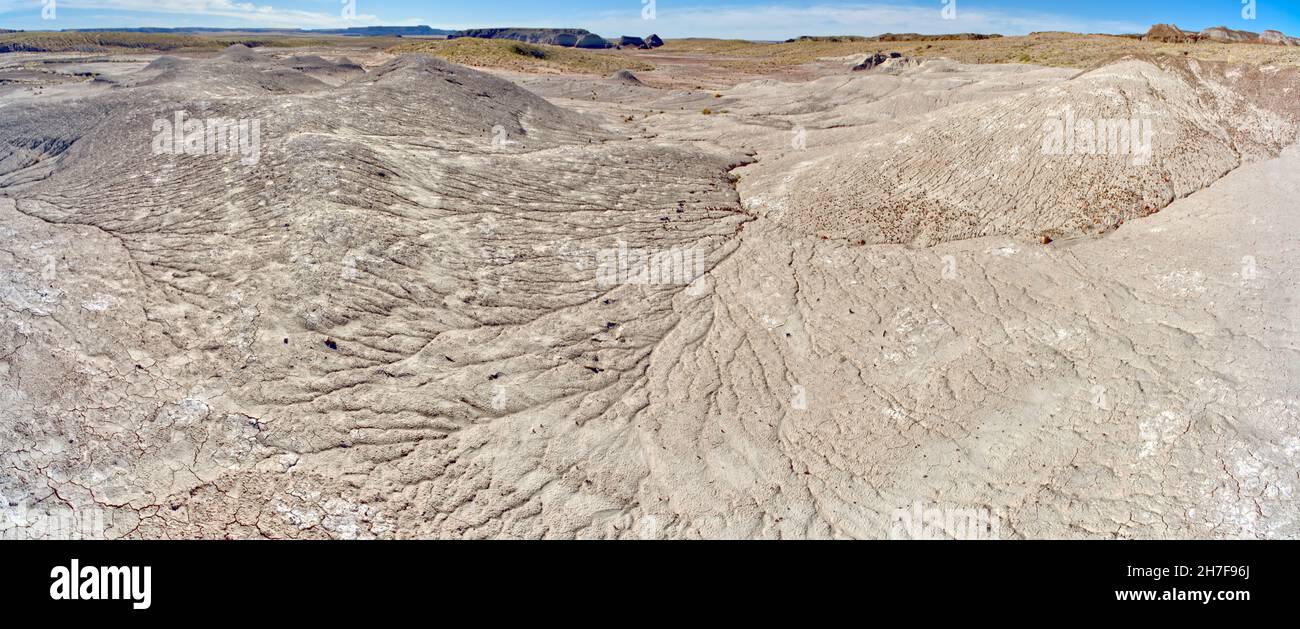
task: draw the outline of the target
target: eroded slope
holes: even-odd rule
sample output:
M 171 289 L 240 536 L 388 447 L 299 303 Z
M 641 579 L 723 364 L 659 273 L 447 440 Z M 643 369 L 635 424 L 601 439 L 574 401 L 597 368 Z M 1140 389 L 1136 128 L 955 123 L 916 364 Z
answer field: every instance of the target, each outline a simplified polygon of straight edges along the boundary
M 1295 497 L 1298 361 L 1296 151 L 1268 161 L 1290 128 L 1268 85 L 1139 61 L 1086 74 L 1021 66 L 984 68 L 934 62 L 898 74 L 825 78 L 806 84 L 752 83 L 721 94 L 659 90 L 622 81 L 529 82 L 559 106 L 497 78 L 426 58 L 401 58 L 363 75 L 316 60 L 277 63 L 238 49 L 209 61 L 162 60 L 94 98 L 0 108 L 0 230 L 0 487 L 10 532 L 51 532 L 72 513 L 104 512 L 106 537 L 884 537 L 895 533 L 895 511 L 917 504 L 995 512 L 1004 537 L 1271 537 L 1300 535 Z M 1138 97 L 1157 97 L 1192 143 L 1153 156 L 1152 165 L 1190 164 L 1184 199 L 1104 236 L 1042 246 L 1029 241 L 1045 223 L 1071 225 L 1091 187 L 1118 166 L 1107 155 L 1061 161 L 1065 176 L 1030 187 L 979 177 L 988 128 L 1027 139 L 1042 129 L 1006 103 L 1059 104 L 1106 116 L 1142 110 Z M 261 155 L 154 155 L 154 124 L 180 109 L 197 117 L 260 120 Z M 610 251 L 702 251 L 708 273 L 697 282 L 600 280 Z M 942 229 L 882 207 L 902 190 L 924 195 Z M 972 186 L 1039 204 L 1040 214 L 1006 211 Z M 949 175 L 901 185 L 937 159 L 949 159 Z M 857 244 L 869 237 L 914 244 L 953 239 L 932 248 Z M 850 183 L 857 187 L 822 204 L 804 197 Z M 839 203 L 877 199 L 860 217 Z M 903 137 L 929 138 L 909 151 L 889 147 Z M 1041 186 L 1062 186 L 1051 204 Z
M 1294 141 L 1299 110 L 1285 90 L 1296 86 L 1295 72 L 1160 57 L 1109 64 L 1063 81 L 1038 81 L 1039 86 L 996 98 L 984 98 L 937 108 L 909 99 L 926 116 L 899 129 L 843 114 L 834 120 L 845 128 L 817 135 L 813 144 L 782 150 L 746 172 L 741 189 L 755 210 L 766 213 L 799 233 L 872 243 L 932 244 L 990 235 L 1011 235 L 1025 239 L 1070 237 L 1099 234 L 1132 219 L 1158 211 L 1174 200 L 1203 188 L 1244 163 L 1273 156 Z M 869 78 L 860 82 L 886 87 L 904 81 L 928 78 L 937 68 L 921 68 L 896 77 Z M 789 110 L 780 116 L 814 128 L 827 128 L 827 121 Z M 1049 140 L 1055 123 L 1059 140 Z M 894 100 L 884 93 L 876 101 Z
M 604 455 L 592 445 L 619 431 L 632 412 L 623 395 L 644 372 L 646 356 L 675 319 L 671 304 L 681 287 L 606 286 L 596 281 L 595 251 L 691 245 L 716 262 L 744 220 L 726 173 L 734 158 L 719 153 L 627 141 L 504 81 L 427 57 L 402 57 L 336 88 L 239 49 L 207 61 L 160 60 L 104 97 L 54 104 L 33 103 L 4 109 L 3 212 L 19 246 L 6 248 L 4 496 L 24 509 L 106 508 L 119 516 L 109 533 L 152 536 L 445 535 L 490 521 L 494 533 L 573 535 L 593 527 L 591 512 L 617 508 L 634 493 L 634 476 L 594 494 L 584 469 Z M 155 124 L 177 111 L 198 119 L 258 120 L 262 130 L 260 156 L 154 154 Z M 563 517 L 558 522 L 536 518 L 543 502 Z

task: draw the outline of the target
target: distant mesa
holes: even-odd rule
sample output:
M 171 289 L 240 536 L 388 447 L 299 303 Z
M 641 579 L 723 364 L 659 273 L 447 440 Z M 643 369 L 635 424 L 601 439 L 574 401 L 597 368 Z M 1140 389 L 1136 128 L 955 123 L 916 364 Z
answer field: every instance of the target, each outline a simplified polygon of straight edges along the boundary
M 926 35 L 915 33 L 887 33 L 875 36 L 840 35 L 836 36 L 803 36 L 786 40 L 787 43 L 800 42 L 826 42 L 835 43 L 858 42 L 886 42 L 911 41 L 979 40 L 1001 38 L 1000 34 L 963 33 Z
M 1277 45 L 1300 46 L 1300 38 L 1288 36 L 1276 30 L 1264 30 L 1259 37 L 1261 43 Z
M 309 31 L 315 34 L 370 37 L 387 36 L 410 37 L 433 37 L 449 35 L 452 31 L 440 29 L 434 29 L 426 25 L 418 26 L 386 26 L 354 27 L 339 29 L 326 29 Z
M 578 48 L 591 49 L 608 48 L 612 45 L 603 38 L 597 35 L 588 32 L 587 34 L 579 38 L 574 46 Z
M 534 44 L 540 44 L 589 49 L 600 49 L 614 47 L 611 43 L 601 37 L 583 29 L 527 28 L 483 28 L 457 31 L 448 35 L 448 39 L 467 37 L 489 39 L 505 39 Z
M 958 40 L 982 40 L 1000 38 L 1003 36 L 998 34 L 964 33 L 925 35 L 914 33 L 904 33 L 900 34 L 886 33 L 876 37 L 876 41 L 935 41 Z
M 1194 43 L 1198 42 L 1241 43 L 1293 46 L 1300 45 L 1300 38 L 1291 37 L 1275 30 L 1266 30 L 1261 33 L 1231 29 L 1224 26 L 1210 27 L 1199 32 L 1185 31 L 1172 24 L 1155 24 L 1142 39 L 1149 41 L 1167 43 Z
M 1256 33 L 1245 31 L 1230 29 L 1224 26 L 1218 26 L 1205 29 L 1200 34 L 1201 38 L 1224 43 L 1250 43 L 1258 41 L 1259 35 Z
M 1184 31 L 1171 24 L 1156 24 L 1151 28 L 1143 39 L 1147 41 L 1151 41 L 1165 43 L 1186 43 L 1195 41 L 1199 36 L 1195 33 Z
M 657 33 L 644 38 L 633 36 L 624 36 L 614 40 L 607 39 L 584 29 L 574 28 L 484 28 L 457 30 L 434 29 L 426 25 L 413 26 L 372 26 L 335 29 L 244 28 L 190 27 L 154 27 L 65 29 L 66 32 L 91 33 L 196 34 L 246 33 L 259 34 L 370 37 L 444 37 L 451 39 L 466 37 L 489 39 L 505 39 L 528 43 L 587 49 L 625 48 L 652 49 L 665 44 Z M 0 33 L 20 33 L 22 30 L 0 29 Z
M 658 47 L 664 44 L 657 34 L 645 39 L 632 36 L 624 36 L 615 41 L 608 40 L 584 29 L 554 28 L 483 28 L 456 31 L 447 35 L 448 39 L 467 37 L 489 39 L 504 39 L 529 43 L 588 49 L 623 48 L 627 47 L 643 49 Z

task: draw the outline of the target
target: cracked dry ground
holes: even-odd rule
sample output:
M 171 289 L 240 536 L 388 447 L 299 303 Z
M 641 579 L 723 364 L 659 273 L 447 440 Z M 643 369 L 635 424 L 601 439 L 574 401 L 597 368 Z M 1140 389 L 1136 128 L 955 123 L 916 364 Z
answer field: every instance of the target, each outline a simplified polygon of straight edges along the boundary
M 885 537 L 893 510 L 917 503 L 993 509 L 1006 537 L 1271 537 L 1300 535 L 1295 497 L 1300 410 L 1297 394 L 1297 150 L 1240 163 L 1224 178 L 1112 233 L 1043 246 L 1011 233 L 916 248 L 824 238 L 770 203 L 769 165 L 797 159 L 782 149 L 792 125 L 850 133 L 910 124 L 889 77 L 854 77 L 863 108 L 840 114 L 823 105 L 746 112 L 748 85 L 721 99 L 734 114 L 701 117 L 712 96 L 578 79 L 520 81 L 553 102 L 499 78 L 427 58 L 402 56 L 361 76 L 318 66 L 310 73 L 239 50 L 208 60 L 161 59 L 84 98 L 9 103 L 0 115 L 0 371 L 0 495 L 8 534 L 90 510 L 103 513 L 107 537 L 643 537 L 714 537 Z M 153 121 L 176 112 L 262 121 L 261 160 L 152 154 Z M 707 251 L 707 275 L 694 285 L 603 284 L 596 279 L 596 254 L 623 244 L 631 250 L 696 247 Z M 905 78 L 934 112 L 1070 79 L 1054 70 L 1010 79 L 992 70 L 966 66 L 936 79 Z

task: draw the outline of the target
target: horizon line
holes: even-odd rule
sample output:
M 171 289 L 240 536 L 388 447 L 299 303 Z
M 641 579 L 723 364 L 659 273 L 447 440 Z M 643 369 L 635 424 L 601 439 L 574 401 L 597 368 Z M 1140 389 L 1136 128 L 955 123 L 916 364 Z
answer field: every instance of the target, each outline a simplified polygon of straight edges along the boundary
M 30 33 L 120 32 L 147 30 L 184 32 L 189 31 L 234 32 L 245 31 L 322 33 L 376 29 L 417 29 L 421 28 L 452 33 L 483 29 L 578 30 L 599 34 L 581 27 L 498 26 L 481 26 L 462 28 L 448 28 L 436 27 L 426 24 L 376 24 L 363 26 L 310 28 L 286 26 L 280 27 L 250 26 L 229 27 L 217 26 L 179 26 L 175 27 L 141 26 L 47 29 L 8 29 L 0 26 L 0 31 Z M 888 35 L 916 35 L 928 37 L 955 35 L 974 35 L 1008 37 L 1020 37 L 1045 33 L 1061 33 L 1078 35 L 1141 36 L 1146 32 L 1106 32 L 1100 31 L 1086 32 L 1049 29 L 1029 32 L 1022 35 L 1012 35 L 996 32 L 959 31 L 930 33 L 915 31 L 889 31 L 873 34 L 843 33 L 823 35 L 797 35 L 786 39 L 797 39 L 803 37 L 876 37 Z M 1269 28 L 1253 31 L 1232 28 L 1222 24 L 1217 24 L 1198 29 L 1178 27 L 1184 32 L 1195 33 L 1215 28 L 1221 28 L 1238 32 L 1260 33 L 1271 30 L 1283 33 L 1280 29 Z M 733 39 L 749 41 L 785 41 L 778 39 L 755 39 L 740 37 L 666 36 L 665 39 Z M 1157 22 L 1147 29 L 1147 33 L 1156 25 L 1178 25 L 1173 22 Z

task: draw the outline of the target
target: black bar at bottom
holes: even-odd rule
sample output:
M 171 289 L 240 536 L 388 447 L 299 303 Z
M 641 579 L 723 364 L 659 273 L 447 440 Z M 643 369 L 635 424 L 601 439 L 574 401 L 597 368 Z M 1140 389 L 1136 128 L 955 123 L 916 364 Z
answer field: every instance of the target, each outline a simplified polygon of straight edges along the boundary
M 220 610 L 258 600 L 257 618 L 328 619 L 342 607 L 353 609 L 404 609 L 437 599 L 443 605 L 489 604 L 488 613 L 519 612 L 540 604 L 553 611 L 558 601 L 619 600 L 633 606 L 707 605 L 714 608 L 740 595 L 751 612 L 765 604 L 811 597 L 828 604 L 870 601 L 873 615 L 891 610 L 1016 609 L 1027 603 L 1138 613 L 1234 613 L 1273 610 L 1290 614 L 1295 588 L 1292 576 L 1300 544 L 1289 542 L 1132 541 L 761 543 L 757 542 L 411 542 L 0 541 L 5 610 L 35 613 L 47 618 L 78 616 L 99 619 L 147 620 L 189 618 L 198 610 Z

